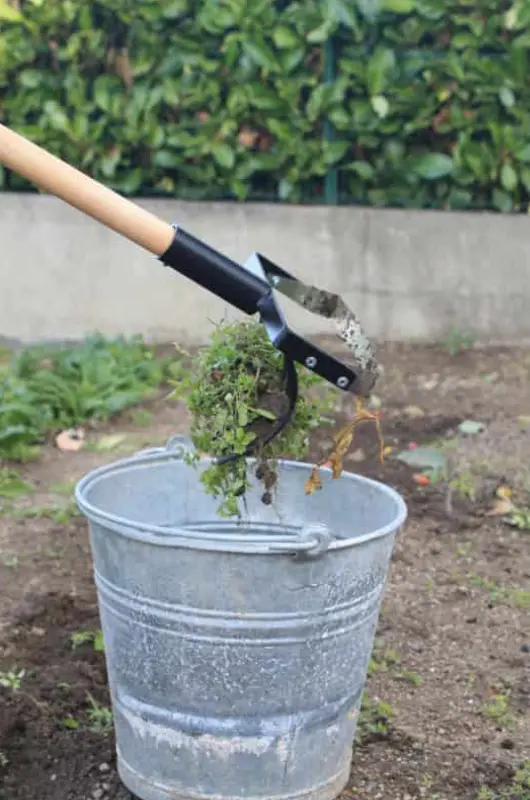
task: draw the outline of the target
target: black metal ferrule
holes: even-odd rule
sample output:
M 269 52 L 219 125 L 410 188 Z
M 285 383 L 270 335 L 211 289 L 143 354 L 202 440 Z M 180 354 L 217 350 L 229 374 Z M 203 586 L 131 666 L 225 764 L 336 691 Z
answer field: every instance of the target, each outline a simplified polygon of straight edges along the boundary
M 257 312 L 260 301 L 271 292 L 269 284 L 245 268 L 215 250 L 182 229 L 177 228 L 172 242 L 166 252 L 159 257 L 160 261 L 247 314 L 251 315 Z

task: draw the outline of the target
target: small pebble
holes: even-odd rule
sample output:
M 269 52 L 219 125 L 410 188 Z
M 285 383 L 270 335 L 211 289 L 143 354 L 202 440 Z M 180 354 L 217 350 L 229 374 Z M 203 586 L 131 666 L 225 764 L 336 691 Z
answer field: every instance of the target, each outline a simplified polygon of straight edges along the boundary
M 410 406 L 405 407 L 404 412 L 406 415 L 412 418 L 422 417 L 425 416 L 425 411 L 418 406 L 412 405 L 408 405 Z
M 364 460 L 365 460 L 366 456 L 364 450 L 360 448 L 356 450 L 349 456 L 350 460 L 354 462 L 358 463 Z
M 104 793 L 103 789 L 98 787 L 99 788 L 94 789 L 92 793 L 92 797 L 96 800 L 101 800 L 102 796 L 103 798 Z
M 521 648 L 521 652 L 526 653 L 530 653 L 530 644 L 523 644 Z
M 106 772 L 110 770 L 110 767 L 108 763 L 102 763 L 101 765 L 100 763 L 99 770 L 101 772 Z

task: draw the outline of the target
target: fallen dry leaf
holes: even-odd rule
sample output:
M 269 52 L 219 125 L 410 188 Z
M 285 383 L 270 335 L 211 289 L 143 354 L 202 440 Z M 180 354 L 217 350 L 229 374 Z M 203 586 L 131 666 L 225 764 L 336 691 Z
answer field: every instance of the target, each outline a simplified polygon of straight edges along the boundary
M 340 478 L 343 470 L 343 466 L 341 456 L 334 454 L 330 459 L 332 466 L 332 476 L 334 480 Z
M 335 437 L 334 436 L 335 447 L 333 452 L 338 456 L 344 456 L 348 451 L 353 441 L 354 427 L 353 429 L 354 423 L 349 423 L 337 433 Z
M 64 430 L 56 436 L 55 443 L 58 449 L 62 452 L 77 452 L 83 447 L 85 438 L 85 431 L 81 428 L 74 428 L 72 429 Z
M 490 510 L 486 512 L 486 516 L 504 516 L 513 512 L 515 508 L 512 502 L 508 499 L 497 499 Z
M 314 491 L 322 489 L 322 484 L 319 473 L 318 467 L 313 467 L 310 477 L 306 483 L 304 488 L 307 495 L 313 495 Z
M 497 488 L 495 495 L 499 498 L 504 499 L 510 499 L 512 496 L 512 490 L 509 486 L 505 485 L 501 485 L 501 486 Z
M 341 477 L 343 470 L 343 459 L 351 446 L 353 440 L 355 429 L 361 422 L 370 421 L 375 424 L 379 442 L 379 460 L 383 461 L 385 448 L 382 436 L 379 413 L 366 410 L 361 399 L 356 398 L 356 414 L 353 420 L 337 432 L 333 439 L 334 446 L 332 452 L 322 461 L 313 468 L 311 475 L 305 485 L 306 494 L 311 494 L 317 489 L 321 489 L 322 485 L 319 474 L 319 467 L 332 468 L 332 478 L 337 479 Z M 363 451 L 359 449 L 356 453 L 364 455 Z
M 412 475 L 412 480 L 413 478 L 414 482 L 421 486 L 425 486 L 430 485 L 431 481 L 429 477 L 427 475 L 420 473 L 416 473 Z

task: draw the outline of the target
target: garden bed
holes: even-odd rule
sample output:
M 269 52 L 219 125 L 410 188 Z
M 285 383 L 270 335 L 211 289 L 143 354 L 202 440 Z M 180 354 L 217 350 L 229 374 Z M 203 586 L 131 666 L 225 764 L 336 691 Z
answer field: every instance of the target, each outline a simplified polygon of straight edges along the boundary
M 530 531 L 508 525 L 504 517 L 488 515 L 510 487 L 515 491 L 510 501 L 522 508 L 528 505 L 530 482 L 529 380 L 530 352 L 521 350 L 464 350 L 452 356 L 445 348 L 387 347 L 382 354 L 386 372 L 377 390 L 382 404 L 385 444 L 392 449 L 382 466 L 377 460 L 377 442 L 371 425 L 361 426 L 345 467 L 386 481 L 404 494 L 411 516 L 397 542 L 365 698 L 360 741 L 355 751 L 351 781 L 343 800 L 498 800 L 529 800 L 530 789 L 518 769 L 530 756 Z M 86 525 L 71 505 L 72 482 L 97 465 L 146 446 L 164 442 L 169 435 L 186 430 L 188 417 L 179 404 L 154 398 L 144 414 L 127 410 L 111 423 L 99 423 L 89 430 L 83 450 L 67 453 L 45 445 L 39 460 L 22 467 L 23 478 L 35 487 L 6 505 L 0 519 L 0 680 L 9 685 L 0 689 L 0 799 L 14 800 L 130 800 L 115 773 L 114 745 L 104 658 L 97 633 L 99 625 Z M 449 517 L 444 482 L 421 480 L 425 473 L 393 458 L 400 451 L 446 441 L 459 444 L 451 474 L 453 493 Z M 464 438 L 457 433 L 463 420 L 484 423 L 485 431 Z M 313 454 L 317 460 L 329 444 L 330 430 L 317 433 Z M 337 418 L 351 412 L 341 395 Z M 519 449 L 514 463 L 513 432 Z

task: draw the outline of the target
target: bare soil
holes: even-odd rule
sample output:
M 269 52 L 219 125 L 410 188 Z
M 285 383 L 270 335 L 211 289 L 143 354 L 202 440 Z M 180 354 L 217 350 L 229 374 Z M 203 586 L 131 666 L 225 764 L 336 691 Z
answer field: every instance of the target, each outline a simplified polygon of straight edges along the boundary
M 382 465 L 378 463 L 376 434 L 368 423 L 361 427 L 345 468 L 381 479 L 397 488 L 408 502 L 410 518 L 396 545 L 366 695 L 389 704 L 393 712 L 389 723 L 378 733 L 367 733 L 354 753 L 350 785 L 342 800 L 476 800 L 481 787 L 488 786 L 495 794 L 510 784 L 514 769 L 530 755 L 530 532 L 509 527 L 502 518 L 487 516 L 499 484 L 513 486 L 518 504 L 530 504 L 525 494 L 530 466 L 530 437 L 520 419 L 530 414 L 529 350 L 471 350 L 452 357 L 441 348 L 385 347 L 381 355 L 386 371 L 378 387 L 386 444 L 394 449 Z M 0 518 L 0 672 L 25 670 L 18 689 L 0 689 L 0 799 L 10 800 L 131 800 L 116 776 L 113 734 L 94 717 L 93 708 L 109 706 L 104 655 L 89 642 L 73 649 L 71 635 L 99 628 L 86 523 L 66 510 L 61 518 L 48 512 L 69 500 L 60 484 L 74 481 L 93 467 L 144 446 L 162 443 L 169 435 L 186 430 L 186 414 L 180 406 L 159 402 L 152 407 L 150 421 L 141 428 L 131 412 L 106 429 L 90 432 L 89 441 L 116 431 L 127 435 L 122 444 L 104 452 L 88 449 L 63 455 L 50 445 L 39 462 L 23 468 L 38 490 L 21 504 L 36 509 L 34 518 L 7 511 Z M 476 481 L 474 496 L 454 497 L 452 516 L 447 515 L 446 493 L 441 485 L 418 486 L 412 469 L 391 457 L 401 449 L 454 437 L 458 424 L 468 418 L 485 423 L 485 433 L 459 442 L 454 474 L 470 473 Z M 312 455 L 317 461 L 329 444 L 330 430 L 318 432 Z M 351 402 L 340 396 L 337 425 L 352 414 Z

